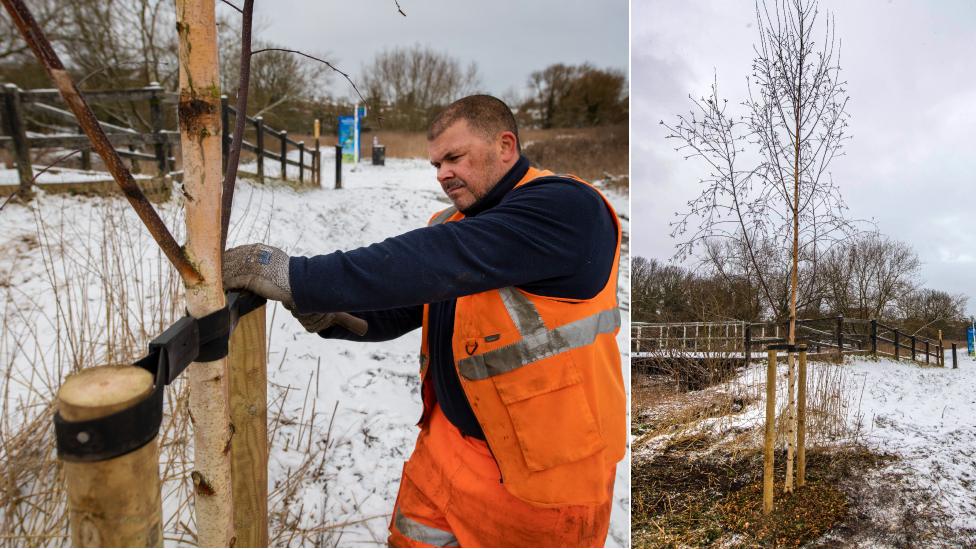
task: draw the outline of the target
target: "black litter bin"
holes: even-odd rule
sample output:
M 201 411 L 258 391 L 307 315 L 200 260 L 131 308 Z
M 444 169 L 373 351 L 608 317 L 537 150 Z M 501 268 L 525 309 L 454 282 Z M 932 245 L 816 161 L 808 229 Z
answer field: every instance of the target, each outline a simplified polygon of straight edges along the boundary
M 379 145 L 374 145 L 372 148 L 372 165 L 377 166 L 381 166 L 385 165 L 385 146 Z

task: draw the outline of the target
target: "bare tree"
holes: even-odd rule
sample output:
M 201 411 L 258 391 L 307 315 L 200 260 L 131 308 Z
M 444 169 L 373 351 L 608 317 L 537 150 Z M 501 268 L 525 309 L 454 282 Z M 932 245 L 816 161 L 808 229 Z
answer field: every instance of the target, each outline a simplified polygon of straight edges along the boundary
M 896 303 L 899 298 L 914 291 L 915 283 L 921 264 L 917 254 L 910 245 L 876 234 L 870 234 L 855 239 L 848 243 L 830 250 L 824 259 L 819 273 L 825 297 L 831 311 L 845 316 L 864 319 L 893 317 Z
M 718 237 L 735 240 L 761 274 L 758 250 L 759 243 L 775 243 L 776 261 L 789 262 L 788 343 L 795 343 L 801 267 L 814 270 L 825 249 L 848 237 L 855 229 L 845 216 L 846 207 L 827 167 L 840 154 L 847 137 L 847 91 L 840 77 L 839 48 L 833 20 L 829 15 L 823 25 L 818 25 L 818 5 L 815 0 L 772 0 L 756 6 L 759 37 L 749 83 L 748 116 L 736 116 L 727 112 L 728 102 L 719 96 L 716 82 L 709 97 L 694 101 L 695 109 L 672 125 L 664 124 L 689 157 L 703 158 L 710 171 L 701 194 L 689 204 L 690 209 L 675 227 L 675 234 L 684 234 L 692 220 L 700 225 L 679 251 L 687 254 L 706 239 Z M 784 491 L 793 491 L 792 463 L 795 416 L 792 401 L 788 405 L 787 477 Z M 760 286 L 772 310 L 778 310 L 771 281 L 760 275 Z M 789 355 L 789 394 L 793 393 L 795 371 L 793 354 Z
M 429 118 L 434 111 L 450 102 L 474 91 L 478 87 L 479 79 L 476 65 L 471 63 L 465 67 L 459 60 L 426 47 L 416 45 L 410 48 L 398 48 L 377 53 L 369 66 L 363 68 L 363 80 L 367 96 L 373 107 L 385 110 L 382 114 L 385 126 L 396 129 L 425 130 Z

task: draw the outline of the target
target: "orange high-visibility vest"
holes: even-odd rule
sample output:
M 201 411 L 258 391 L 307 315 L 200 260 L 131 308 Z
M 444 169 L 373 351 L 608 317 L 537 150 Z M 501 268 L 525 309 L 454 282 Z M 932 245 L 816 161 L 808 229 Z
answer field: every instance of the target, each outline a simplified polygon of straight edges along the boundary
M 537 296 L 512 286 L 457 298 L 452 345 L 455 365 L 463 389 L 502 473 L 502 481 L 509 492 L 519 498 L 538 505 L 603 504 L 611 497 L 607 482 L 612 482 L 614 465 L 625 456 L 627 426 L 625 390 L 616 338 L 620 325 L 617 290 L 621 230 L 614 212 L 617 240 L 612 269 L 603 290 L 589 300 Z M 435 398 L 432 385 L 425 380 L 429 358 L 427 344 L 429 306 L 424 306 L 421 357 L 424 411 L 420 424 L 422 428 Z M 465 216 L 452 207 L 433 215 L 430 225 L 461 220 Z M 530 168 L 515 188 L 553 172 Z M 600 193 L 612 213 L 613 208 Z

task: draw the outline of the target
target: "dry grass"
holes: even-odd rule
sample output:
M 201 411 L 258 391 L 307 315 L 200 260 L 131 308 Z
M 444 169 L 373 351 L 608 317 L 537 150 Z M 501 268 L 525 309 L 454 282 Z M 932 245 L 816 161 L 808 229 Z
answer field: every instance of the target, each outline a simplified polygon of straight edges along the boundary
M 145 232 L 124 201 L 117 199 L 90 199 L 91 213 L 83 219 L 66 217 L 65 211 L 51 211 L 53 200 L 46 203 L 45 210 L 35 209 L 36 236 L 9 242 L 3 252 L 25 262 L 43 261 L 45 280 L 25 291 L 12 272 L 0 274 L 4 305 L 0 319 L 0 498 L 0 546 L 63 546 L 69 543 L 63 473 L 55 452 L 52 423 L 54 396 L 66 375 L 92 365 L 131 361 L 145 354 L 147 342 L 183 314 L 182 283 L 156 246 L 146 246 L 139 236 Z M 302 452 L 297 467 L 275 476 L 269 499 L 269 529 L 272 546 L 325 546 L 338 544 L 344 527 L 373 518 L 350 515 L 337 523 L 325 522 L 325 516 L 311 516 L 302 506 L 306 489 L 322 490 L 320 486 L 332 480 L 325 466 L 338 443 L 330 429 L 337 410 L 321 411 L 307 397 L 298 412 L 294 400 L 308 394 L 313 380 L 310 376 L 307 387 L 269 386 L 269 447 L 272 454 L 289 448 Z M 195 544 L 195 524 L 192 509 L 192 430 L 188 410 L 188 390 L 182 379 L 167 388 L 163 421 L 159 435 L 163 506 L 163 533 L 166 544 Z M 168 226 L 178 231 L 183 224 L 178 209 L 163 209 Z M 43 294 L 55 296 L 53 305 Z
M 572 173 L 588 180 L 606 180 L 611 184 L 626 188 L 629 178 L 629 147 L 628 126 L 623 124 L 603 127 L 536 130 L 525 130 L 521 132 L 524 153 L 535 165 L 560 173 Z M 386 148 L 386 156 L 392 158 L 427 158 L 427 140 L 424 132 L 414 132 L 379 130 L 363 134 L 363 158 L 369 158 L 372 153 L 372 140 L 375 135 Z

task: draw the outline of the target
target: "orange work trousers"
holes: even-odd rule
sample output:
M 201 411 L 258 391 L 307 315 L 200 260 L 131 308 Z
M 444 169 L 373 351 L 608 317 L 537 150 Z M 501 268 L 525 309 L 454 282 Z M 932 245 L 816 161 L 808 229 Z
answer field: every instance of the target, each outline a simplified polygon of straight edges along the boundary
M 428 428 L 421 431 L 414 451 L 405 465 L 391 522 L 388 543 L 391 547 L 603 547 L 608 530 L 615 470 L 608 471 L 606 505 L 573 505 L 558 507 L 538 507 L 513 496 L 504 488 L 498 466 L 484 441 L 465 436 L 448 420 L 439 407 L 434 405 Z

